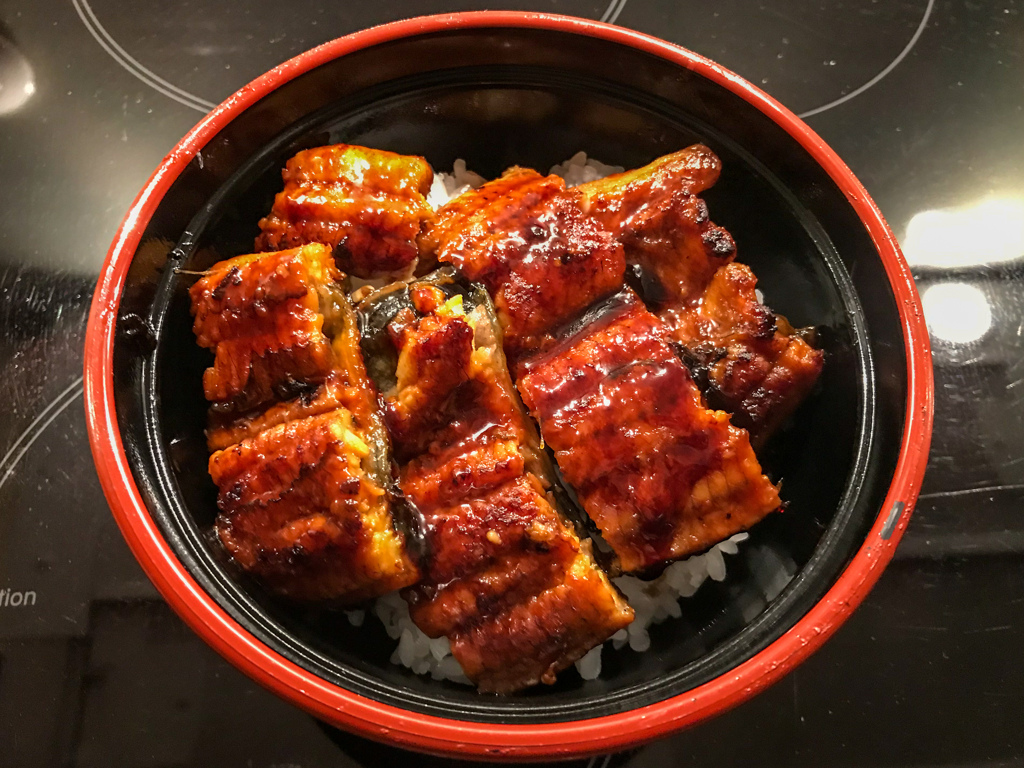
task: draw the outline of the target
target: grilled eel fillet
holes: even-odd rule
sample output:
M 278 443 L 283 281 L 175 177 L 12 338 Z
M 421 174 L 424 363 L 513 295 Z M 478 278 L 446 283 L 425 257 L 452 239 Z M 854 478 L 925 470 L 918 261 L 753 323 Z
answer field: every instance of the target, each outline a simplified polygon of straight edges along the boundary
M 622 284 L 625 267 L 622 246 L 583 214 L 575 200 L 565 195 L 565 181 L 556 175 L 545 177 L 530 169 L 512 168 L 496 180 L 461 195 L 439 209 L 436 223 L 429 227 L 420 241 L 426 251 L 434 252 L 440 261 L 452 264 L 469 279 L 483 284 L 491 293 L 504 334 L 504 349 L 514 367 L 523 356 L 547 347 L 555 341 L 550 330 L 580 314 L 591 302 L 615 292 Z
M 398 352 L 395 384 L 384 394 L 386 415 L 400 464 L 400 484 L 406 498 L 421 512 L 427 553 L 423 581 L 404 592 L 414 622 L 430 637 L 448 636 L 454 657 L 480 690 L 505 693 L 555 679 L 555 675 L 631 621 L 634 613 L 591 558 L 589 547 L 557 513 L 549 497 L 537 437 L 516 398 L 505 365 L 498 333 L 484 303 L 466 310 L 461 293 L 449 297 L 436 286 L 421 282 L 408 289 L 412 304 L 398 312 L 386 328 Z
M 523 366 L 517 383 L 524 401 L 541 425 L 545 441 L 553 450 L 564 477 L 575 489 L 583 505 L 617 555 L 624 571 L 644 571 L 664 562 L 699 552 L 756 523 L 781 505 L 777 488 L 762 473 L 746 432 L 731 425 L 727 413 L 707 409 L 686 368 L 671 346 L 669 331 L 628 288 L 611 299 L 575 335 Z
M 810 329 L 794 329 L 784 317 L 776 314 L 760 302 L 755 292 L 757 279 L 747 265 L 733 262 L 717 270 L 699 300 L 664 308 L 659 314 L 686 349 L 687 361 L 696 379 L 703 384 L 710 406 L 731 412 L 733 424 L 748 429 L 755 447 L 760 446 L 785 423 L 812 389 L 823 368 L 825 354 L 812 346 L 802 335 L 810 333 Z
M 190 290 L 197 343 L 214 352 L 215 362 L 203 375 L 204 396 L 223 410 L 243 411 L 265 405 L 279 398 L 292 382 L 325 379 L 334 365 L 331 344 L 323 329 L 325 317 L 321 309 L 321 299 L 341 278 L 325 247 L 316 246 L 272 253 L 241 256 L 215 264 Z
M 754 292 L 756 280 L 748 267 L 733 263 L 737 248 L 727 231 L 711 223 L 705 202 L 696 196 L 716 182 L 722 165 L 711 149 L 699 144 L 661 158 L 644 167 L 581 185 L 571 191 L 582 209 L 624 245 L 627 263 L 639 268 L 646 298 L 658 306 L 659 314 L 688 352 L 688 360 L 711 405 L 733 415 L 733 423 L 749 430 L 755 445 L 763 443 L 784 423 L 811 390 L 823 367 L 823 353 L 810 345 L 786 320 L 760 303 Z
M 289 160 L 282 174 L 285 187 L 276 196 L 270 213 L 259 222 L 261 233 L 256 240 L 255 249 L 261 251 L 289 248 L 309 243 L 321 243 L 332 247 L 340 269 L 359 277 L 400 276 L 411 274 L 419 253 L 417 239 L 423 226 L 433 218 L 433 211 L 425 200 L 434 174 L 425 159 L 357 146 L 341 144 L 302 151 Z
M 690 375 L 671 347 L 669 330 L 628 291 L 593 316 L 583 310 L 623 287 L 625 264 L 620 239 L 633 248 L 633 240 L 608 236 L 596 215 L 581 218 L 581 197 L 559 179 L 513 168 L 503 176 L 453 200 L 439 211 L 437 223 L 423 238 L 442 261 L 448 261 L 492 291 L 514 364 L 519 390 L 539 423 L 546 443 L 554 449 L 560 468 L 628 573 L 648 571 L 665 561 L 700 551 L 753 524 L 780 505 L 776 488 L 764 477 L 744 431 L 730 426 L 727 414 L 706 409 Z M 727 233 L 708 224 L 688 260 L 650 259 L 664 281 L 708 280 L 718 267 L 709 263 L 703 250 L 732 242 Z M 695 210 L 704 204 L 691 195 L 682 211 L 668 197 L 649 194 L 650 214 L 663 205 L 673 216 L 660 218 L 664 238 L 675 237 L 675 226 L 687 224 L 700 231 Z M 674 179 L 684 172 L 699 176 L 718 175 L 702 155 L 662 158 L 651 173 Z M 618 217 L 623 211 L 623 198 L 608 197 L 591 205 L 591 211 Z M 653 236 L 644 243 L 660 255 Z M 643 183 L 635 174 L 625 188 Z
M 215 361 L 204 377 L 204 390 L 213 403 L 208 440 L 212 452 L 208 469 L 219 490 L 216 531 L 233 560 L 275 592 L 299 600 L 353 604 L 413 583 L 419 573 L 406 552 L 403 535 L 395 530 L 389 507 L 387 437 L 363 366 L 354 314 L 340 286 L 342 278 L 325 246 L 313 245 L 287 251 L 238 257 L 217 264 L 190 289 L 198 343 L 214 351 Z M 292 399 L 277 400 L 288 392 Z

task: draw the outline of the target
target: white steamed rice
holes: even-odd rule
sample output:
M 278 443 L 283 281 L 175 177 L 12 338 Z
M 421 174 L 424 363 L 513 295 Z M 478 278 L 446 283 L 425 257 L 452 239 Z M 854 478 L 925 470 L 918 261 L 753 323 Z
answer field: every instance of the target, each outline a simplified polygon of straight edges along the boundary
M 682 615 L 679 599 L 691 597 L 707 579 L 723 581 L 726 575 L 725 555 L 735 555 L 738 550 L 738 544 L 748 538 L 748 533 L 739 533 L 713 547 L 706 552 L 669 565 L 658 578 L 646 581 L 630 576 L 622 576 L 613 580 L 635 611 L 635 620 L 626 628 L 618 631 L 605 643 L 594 648 L 576 662 L 576 668 L 584 680 L 595 679 L 600 676 L 602 649 L 609 644 L 616 652 L 628 645 L 633 652 L 648 651 L 651 643 L 648 627 Z M 410 669 L 415 673 L 466 684 L 470 682 L 453 656 L 447 638 L 430 639 L 412 623 L 406 603 L 396 591 L 377 599 L 372 611 L 382 623 L 390 638 L 399 641 L 389 661 Z M 436 209 L 451 199 L 484 183 L 485 179 L 467 168 L 464 159 L 455 160 L 452 173 L 436 173 L 426 200 Z M 572 158 L 551 168 L 549 173 L 562 176 L 570 187 L 624 171 L 623 167 L 607 165 L 587 157 L 586 152 L 578 152 Z M 366 611 L 347 611 L 348 620 L 355 626 L 362 626 Z

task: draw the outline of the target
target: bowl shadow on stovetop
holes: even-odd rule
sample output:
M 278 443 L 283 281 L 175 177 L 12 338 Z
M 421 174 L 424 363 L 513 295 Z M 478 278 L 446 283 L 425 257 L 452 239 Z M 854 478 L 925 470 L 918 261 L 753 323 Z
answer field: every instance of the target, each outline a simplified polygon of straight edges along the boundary
M 421 768 L 445 768 L 454 765 L 464 768 L 491 768 L 495 763 L 470 760 L 466 760 L 412 753 L 397 747 L 368 740 L 359 736 L 343 731 L 316 719 L 317 724 L 331 742 L 349 758 L 362 766 L 388 766 L 411 764 Z M 555 762 L 545 762 L 531 763 L 536 768 L 548 766 L 555 768 L 622 768 L 638 753 L 636 749 L 588 758 L 579 758 Z

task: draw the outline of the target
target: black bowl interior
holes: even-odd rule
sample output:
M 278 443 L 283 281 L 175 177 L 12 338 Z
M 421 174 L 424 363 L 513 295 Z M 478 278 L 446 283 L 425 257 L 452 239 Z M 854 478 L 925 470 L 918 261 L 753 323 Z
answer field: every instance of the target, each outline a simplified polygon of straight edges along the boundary
M 114 377 L 118 420 L 136 480 L 163 533 L 189 571 L 219 604 L 260 640 L 318 676 L 377 700 L 417 711 L 475 721 L 552 722 L 619 712 L 679 694 L 727 671 L 780 637 L 822 596 L 861 543 L 882 502 L 898 455 L 906 391 L 906 364 L 895 300 L 872 242 L 840 190 L 794 139 L 745 102 L 692 71 L 622 45 L 564 32 L 518 29 L 447 30 L 383 44 L 325 64 L 274 91 L 223 128 L 171 187 L 149 224 L 132 264 L 119 311 Z M 460 157 L 483 175 L 495 175 L 511 163 L 545 169 L 582 149 L 606 162 L 632 167 L 699 140 L 721 155 L 725 172 L 706 197 L 714 219 L 734 233 L 741 260 L 753 266 L 768 303 L 799 325 L 819 325 L 828 360 L 820 385 L 787 429 L 762 454 L 766 468 L 783 482 L 789 509 L 755 527 L 721 583 L 708 582 L 684 606 L 684 617 L 653 627 L 650 652 L 605 651 L 602 678 L 585 683 L 570 669 L 556 683 L 504 698 L 479 695 L 468 687 L 422 678 L 388 661 L 395 644 L 372 615 L 357 629 L 339 613 L 302 609 L 274 600 L 231 568 L 210 536 L 216 493 L 206 471 L 201 373 L 211 359 L 194 344 L 186 292 L 194 278 L 175 269 L 201 270 L 220 259 L 250 251 L 260 217 L 268 211 L 286 159 L 300 148 L 341 141 L 423 155 L 440 171 Z

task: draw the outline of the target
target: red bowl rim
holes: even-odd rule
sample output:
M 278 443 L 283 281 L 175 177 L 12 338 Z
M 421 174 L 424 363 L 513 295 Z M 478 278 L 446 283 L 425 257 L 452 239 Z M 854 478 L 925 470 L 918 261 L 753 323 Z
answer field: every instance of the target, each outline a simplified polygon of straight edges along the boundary
M 727 710 L 774 683 L 823 644 L 863 599 L 889 562 L 908 522 L 923 479 L 932 430 L 934 393 L 929 342 L 918 293 L 892 231 L 860 182 L 821 138 L 787 108 L 736 74 L 692 52 L 647 35 L 595 21 L 540 13 L 481 11 L 420 17 L 371 28 L 331 41 L 279 65 L 232 95 L 197 124 L 164 159 L 132 204 L 108 252 L 92 302 L 85 341 L 85 407 L 91 448 L 103 490 L 124 537 L 146 572 L 165 599 L 200 636 L 228 660 L 260 684 L 325 721 L 373 739 L 433 753 L 507 760 L 583 756 L 620 750 L 688 726 Z M 897 466 L 883 505 L 862 546 L 827 593 L 800 621 L 772 644 L 726 674 L 676 697 L 618 714 L 562 723 L 522 725 L 468 722 L 412 712 L 378 702 L 324 681 L 273 651 L 237 623 L 197 584 L 174 554 L 147 509 L 131 473 L 116 419 L 113 379 L 113 352 L 116 318 L 127 271 L 146 226 L 167 190 L 198 151 L 237 115 L 282 84 L 337 57 L 400 38 L 439 31 L 482 27 L 554 30 L 603 39 L 638 49 L 699 73 L 747 101 L 783 128 L 809 152 L 842 190 L 874 241 L 896 298 L 906 351 L 908 383 L 905 422 Z

